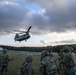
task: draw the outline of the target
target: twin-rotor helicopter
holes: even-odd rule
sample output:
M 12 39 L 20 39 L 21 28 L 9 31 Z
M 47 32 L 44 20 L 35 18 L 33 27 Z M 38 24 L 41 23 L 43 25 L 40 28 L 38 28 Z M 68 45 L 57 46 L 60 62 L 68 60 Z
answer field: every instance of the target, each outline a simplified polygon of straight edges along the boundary
M 20 41 L 18 42 L 22 41 L 26 40 L 25 41 L 31 37 L 29 33 L 32 26 L 30 26 L 27 31 L 16 30 L 12 30 L 15 32 L 19 32 L 20 33 L 16 33 L 14 39 L 16 41 Z M 10 32 L 8 31 L 4 30 L 7 32 Z

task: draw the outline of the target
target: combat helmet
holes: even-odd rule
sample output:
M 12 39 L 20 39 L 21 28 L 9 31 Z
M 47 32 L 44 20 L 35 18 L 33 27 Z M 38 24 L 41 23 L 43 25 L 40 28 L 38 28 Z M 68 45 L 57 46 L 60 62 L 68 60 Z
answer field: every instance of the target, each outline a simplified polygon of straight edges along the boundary
M 49 53 L 46 49 L 43 54 L 44 57 L 49 55 Z
M 70 51 L 70 47 L 68 46 L 64 46 L 63 49 L 64 52 L 69 52 Z
M 52 46 L 48 46 L 44 48 L 46 49 L 44 50 L 52 51 Z
M 34 57 L 30 54 L 27 54 L 26 59 L 27 62 L 32 62 L 33 58 Z

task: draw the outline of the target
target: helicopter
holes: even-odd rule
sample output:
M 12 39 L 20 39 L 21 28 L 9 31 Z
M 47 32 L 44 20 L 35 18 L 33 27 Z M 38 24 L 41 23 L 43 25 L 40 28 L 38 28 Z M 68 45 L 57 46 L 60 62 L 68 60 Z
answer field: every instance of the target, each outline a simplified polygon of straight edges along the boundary
M 15 30 L 13 31 L 22 32 L 18 34 L 17 32 L 14 39 L 16 41 L 20 41 L 18 42 L 25 40 L 25 41 L 31 37 L 29 33 L 32 26 L 30 26 L 27 31 L 23 31 Z M 23 35 L 19 35 L 20 34 L 21 34 Z M 25 34 L 23 34 L 23 33 L 24 33 Z
M 27 39 L 29 39 L 31 37 L 29 33 L 32 26 L 29 26 L 28 30 L 26 31 L 14 30 L 12 31 L 16 32 L 20 32 L 18 33 L 16 33 L 14 39 L 15 41 L 19 41 L 20 42 L 25 40 L 26 43 Z M 5 31 L 8 32 L 10 31 Z

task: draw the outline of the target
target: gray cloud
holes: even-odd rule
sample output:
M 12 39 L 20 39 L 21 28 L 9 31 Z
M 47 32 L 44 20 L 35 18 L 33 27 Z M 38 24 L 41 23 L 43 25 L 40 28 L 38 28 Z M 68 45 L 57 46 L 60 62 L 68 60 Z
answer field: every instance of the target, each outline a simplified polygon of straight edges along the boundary
M 42 26 L 46 27 L 47 30 L 55 31 L 56 32 L 60 32 L 72 29 L 72 30 L 75 29 L 76 29 L 76 13 L 75 15 L 76 11 L 75 7 L 76 9 L 76 3 L 75 5 L 76 1 L 74 0 L 44 0 L 46 1 L 42 0 L 29 0 L 30 2 L 31 4 L 31 2 L 34 3 L 38 4 L 39 5 L 44 8 L 45 8 L 46 13 L 45 11 L 44 16 L 48 18 L 47 20 L 46 18 L 46 22 L 48 22 L 40 27 L 42 27 Z M 47 28 L 46 26 L 47 24 Z
M 19 27 L 22 20 L 24 20 L 25 17 L 29 11 L 29 10 L 24 7 L 23 7 L 20 5 L 16 3 L 9 2 L 9 3 L 2 1 L 0 1 L 0 30 L 5 29 L 13 29 Z
M 41 44 L 46 45 L 46 42 L 43 40 L 41 40 L 40 43 L 43 43 Z
M 34 28 L 30 30 L 33 31 L 34 31 L 41 34 L 41 33 L 54 32 L 63 32 L 69 30 L 75 30 L 76 28 L 76 3 L 75 5 L 76 1 L 76 0 L 44 0 L 46 1 L 42 0 L 1 0 L 0 3 L 0 30 L 4 29 L 8 30 L 9 28 L 10 30 L 23 28 L 23 29 L 28 27 L 30 25 L 34 26 L 32 27 Z M 27 1 L 31 3 L 36 4 L 45 10 L 45 12 L 41 14 L 33 12 L 25 7 L 25 5 Z
M 67 44 L 76 43 L 76 41 L 73 39 L 68 39 L 70 40 L 66 40 L 58 41 L 50 42 L 50 43 L 61 44 L 59 43 L 65 44 L 66 43 Z

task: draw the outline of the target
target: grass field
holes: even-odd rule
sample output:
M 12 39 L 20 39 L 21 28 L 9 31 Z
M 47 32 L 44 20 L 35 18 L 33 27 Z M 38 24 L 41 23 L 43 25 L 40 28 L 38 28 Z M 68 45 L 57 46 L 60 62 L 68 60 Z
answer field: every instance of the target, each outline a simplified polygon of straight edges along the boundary
M 14 58 L 14 60 L 9 62 L 8 71 L 8 75 L 18 75 L 18 71 L 19 69 L 17 68 L 20 68 L 25 59 L 26 55 L 31 53 L 33 56 L 33 62 L 32 62 L 35 73 L 35 75 L 39 75 L 39 71 L 40 61 L 40 54 L 42 53 L 30 52 L 25 52 L 13 51 L 9 51 L 8 53 L 10 57 Z M 56 59 L 58 59 L 58 55 L 55 53 L 53 54 Z M 58 62 L 58 61 L 57 60 L 57 62 Z

